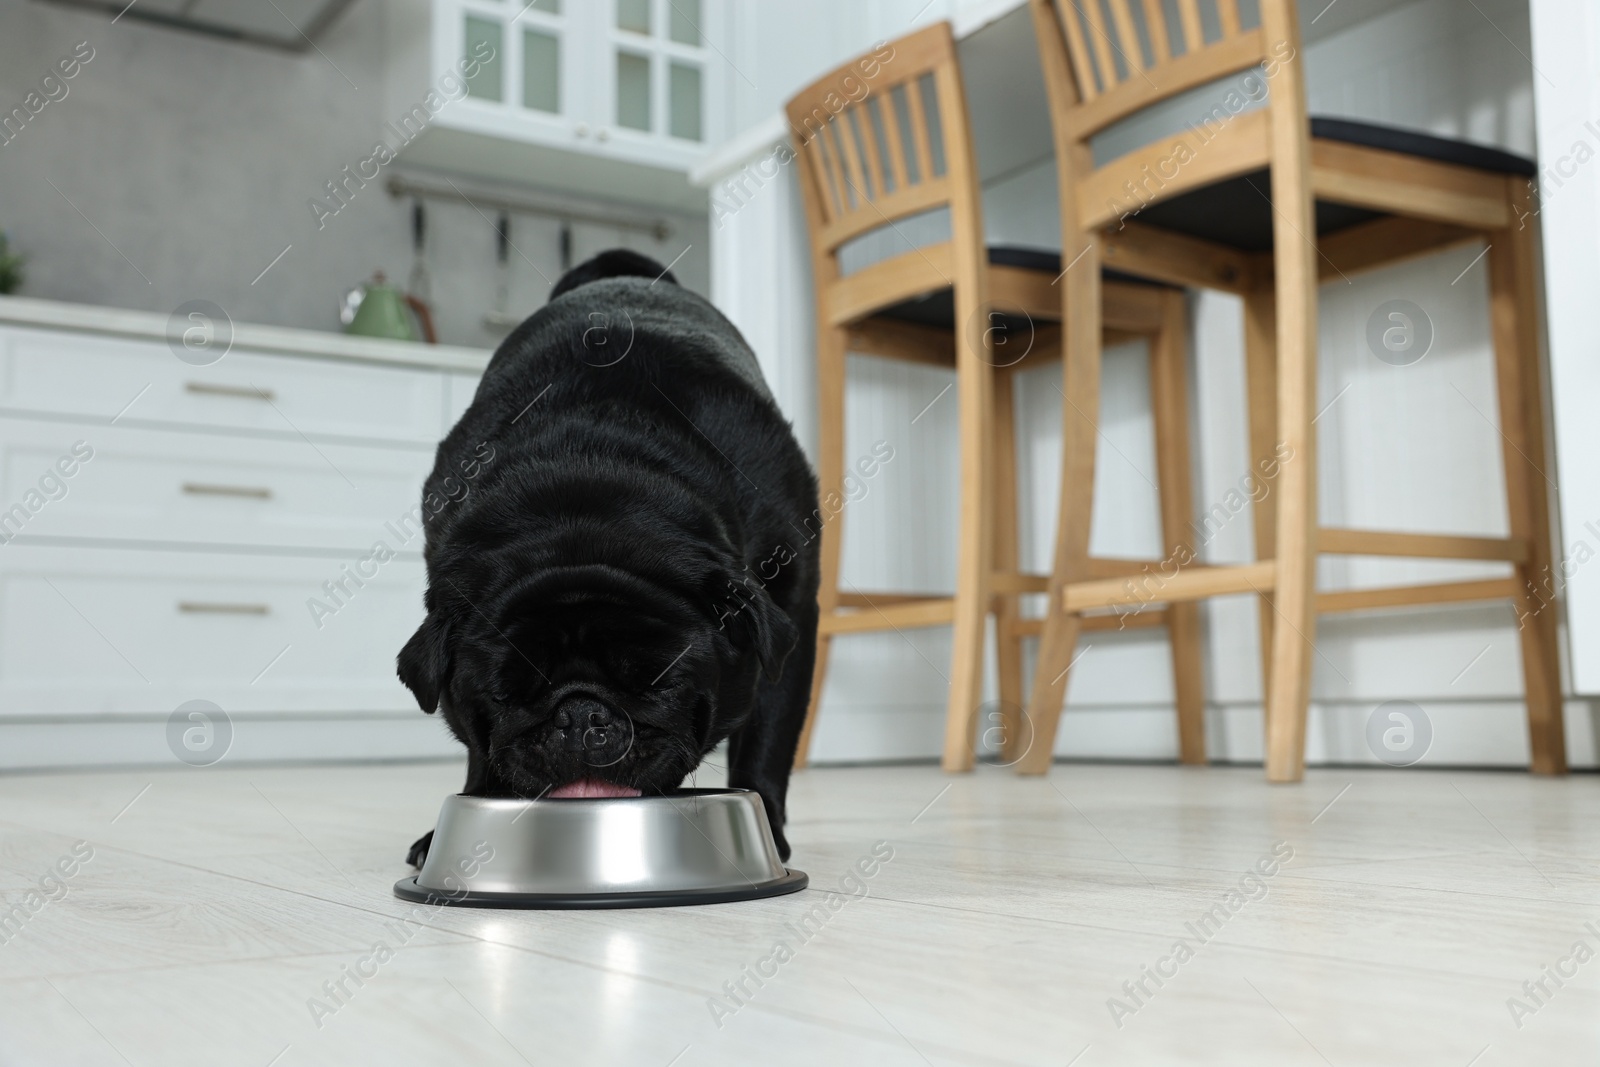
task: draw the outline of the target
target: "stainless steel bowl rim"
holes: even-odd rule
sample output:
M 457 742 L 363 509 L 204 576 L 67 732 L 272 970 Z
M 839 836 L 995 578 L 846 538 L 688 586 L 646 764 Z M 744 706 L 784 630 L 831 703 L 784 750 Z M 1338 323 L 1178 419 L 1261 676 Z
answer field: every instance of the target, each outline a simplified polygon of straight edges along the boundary
M 779 859 L 760 796 L 749 790 L 693 790 L 636 798 L 568 798 L 533 800 L 472 797 L 458 794 L 445 798 L 427 859 L 418 874 L 395 885 L 396 895 L 425 903 L 517 907 L 616 907 L 745 899 L 796 891 L 805 885 L 804 873 L 788 871 Z

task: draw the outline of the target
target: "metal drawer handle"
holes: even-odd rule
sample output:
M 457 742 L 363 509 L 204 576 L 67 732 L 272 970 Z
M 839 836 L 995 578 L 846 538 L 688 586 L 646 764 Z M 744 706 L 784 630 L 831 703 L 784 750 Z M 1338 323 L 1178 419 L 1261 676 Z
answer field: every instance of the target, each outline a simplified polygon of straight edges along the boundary
M 181 486 L 183 493 L 192 495 L 238 497 L 268 500 L 274 495 L 270 488 L 262 487 L 238 486 L 185 482 Z
M 269 604 L 252 604 L 181 601 L 176 605 L 181 613 L 210 614 L 267 615 L 269 611 Z
M 249 386 L 237 386 L 191 381 L 184 384 L 187 392 L 197 394 L 263 400 L 269 402 L 274 401 L 276 394 L 272 390 Z

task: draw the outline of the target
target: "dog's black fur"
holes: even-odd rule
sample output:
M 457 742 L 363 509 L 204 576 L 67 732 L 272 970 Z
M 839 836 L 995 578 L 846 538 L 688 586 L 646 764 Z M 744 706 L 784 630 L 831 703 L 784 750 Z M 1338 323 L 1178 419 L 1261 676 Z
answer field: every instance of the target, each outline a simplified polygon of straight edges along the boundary
M 817 620 L 817 483 L 736 327 L 654 261 L 632 252 L 602 253 L 562 277 L 549 303 L 511 334 L 491 359 L 472 404 L 440 446 L 424 494 L 427 571 L 426 619 L 398 656 L 398 673 L 426 713 L 441 708 L 452 732 L 468 748 L 467 795 L 534 798 L 573 781 L 595 777 L 655 795 L 676 789 L 720 740 L 730 738 L 728 781 L 762 795 L 783 858 L 790 854 L 783 830 L 786 790 L 810 692 Z M 409 861 L 419 865 L 432 835 L 414 844 Z

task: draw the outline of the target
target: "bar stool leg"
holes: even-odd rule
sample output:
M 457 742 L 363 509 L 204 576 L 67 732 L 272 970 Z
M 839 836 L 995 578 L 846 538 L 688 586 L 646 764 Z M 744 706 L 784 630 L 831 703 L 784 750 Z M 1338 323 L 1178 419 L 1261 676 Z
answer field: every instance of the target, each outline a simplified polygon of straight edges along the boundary
M 1272 782 L 1293 782 L 1303 779 L 1306 723 L 1315 632 L 1314 594 L 1317 513 L 1315 428 L 1316 278 L 1311 260 L 1291 249 L 1277 261 L 1279 405 L 1280 438 L 1291 454 L 1279 470 L 1275 544 L 1276 573 L 1275 620 L 1266 707 L 1267 777 Z
M 1496 361 L 1500 421 L 1511 535 L 1528 543 L 1528 561 L 1515 568 L 1519 589 L 1515 602 L 1521 647 L 1533 774 L 1560 775 L 1567 770 L 1548 494 L 1549 466 L 1546 458 L 1543 404 L 1536 320 L 1535 258 L 1528 189 L 1522 180 L 1510 180 L 1510 194 L 1520 226 L 1488 234 L 1492 324 Z
M 1270 163 L 1274 237 L 1273 257 L 1275 288 L 1280 439 L 1293 454 L 1280 468 L 1276 520 L 1273 655 L 1266 705 L 1267 780 L 1287 783 L 1303 779 L 1306 723 L 1314 649 L 1317 512 L 1315 431 L 1318 273 L 1304 66 L 1303 62 L 1284 63 L 1275 77 L 1268 107 L 1273 150 Z M 1286 46 L 1301 39 L 1294 4 L 1262 4 L 1262 32 L 1270 45 Z
M 974 761 L 974 734 L 981 702 L 985 647 L 990 609 L 990 572 L 993 565 L 994 492 L 992 483 L 994 368 L 986 357 L 989 352 L 987 334 L 977 319 L 989 303 L 977 294 L 976 266 L 970 281 L 958 276 L 955 288 L 960 477 L 960 508 L 950 684 L 942 767 L 947 772 L 971 771 Z
M 842 508 L 830 509 L 827 501 L 843 501 L 846 368 L 848 333 L 840 328 L 819 326 L 817 342 L 818 362 L 818 431 L 817 462 L 821 510 L 805 534 L 812 536 L 820 525 L 820 580 L 818 596 L 819 619 L 827 620 L 837 611 L 844 517 Z M 798 770 L 806 766 L 827 672 L 832 637 L 820 628 L 817 640 L 810 701 L 793 764 Z
M 981 702 L 985 645 L 991 605 L 989 591 L 993 558 L 993 412 L 995 371 L 990 333 L 987 249 L 984 244 L 980 184 L 970 137 L 964 90 L 955 63 L 940 67 L 934 75 L 941 106 L 948 183 L 965 194 L 952 196 L 950 207 L 954 275 L 953 282 L 960 462 L 960 507 L 950 683 L 942 764 L 946 772 L 970 771 L 974 762 L 974 733 Z
M 995 525 L 993 551 L 995 573 L 1015 574 L 1020 571 L 1019 491 L 1015 421 L 1014 374 L 1001 369 L 996 378 L 993 404 Z M 999 594 L 993 598 L 999 716 L 996 721 L 981 724 L 986 730 L 998 728 L 1002 759 L 1009 764 L 1021 755 L 1024 729 L 1021 705 L 1024 693 L 1022 637 L 1014 633 L 1021 616 L 1019 596 Z
M 1154 420 L 1163 542 L 1167 555 L 1166 570 L 1186 565 L 1193 557 L 1193 513 L 1187 373 L 1187 300 L 1180 290 L 1163 296 L 1162 329 L 1149 339 L 1150 387 Z M 1191 601 L 1167 607 L 1167 627 L 1171 649 L 1180 763 L 1205 764 L 1206 748 L 1199 606 Z
M 1280 327 L 1280 426 L 1293 455 L 1281 466 L 1276 523 L 1276 573 L 1275 620 L 1266 709 L 1267 777 L 1272 782 L 1294 782 L 1303 779 L 1306 726 L 1315 631 L 1314 586 L 1316 555 L 1316 500 L 1312 384 L 1315 376 L 1312 357 L 1304 337 L 1287 335 Z M 1316 294 L 1284 293 L 1295 306 L 1279 305 L 1292 333 L 1298 333 L 1293 323 L 1309 316 L 1304 303 Z
M 1278 440 L 1275 296 L 1271 288 L 1260 288 L 1244 296 L 1244 332 L 1252 486 L 1257 490 L 1251 505 L 1256 561 L 1269 560 L 1275 557 L 1277 468 L 1281 460 L 1277 452 Z M 1263 708 L 1271 689 L 1271 670 L 1275 620 L 1274 597 L 1270 590 L 1258 597 L 1258 612 Z
M 1063 405 L 1061 490 L 1055 549 L 1044 625 L 1027 709 L 1029 749 L 1016 766 L 1021 774 L 1045 774 L 1051 766 L 1071 666 L 1082 627 L 1081 616 L 1065 613 L 1063 597 L 1067 584 L 1087 578 L 1102 358 L 1101 255 L 1099 235 L 1081 234 L 1065 243 L 1064 260 L 1077 259 L 1059 283 L 1067 286 L 1063 327 Z

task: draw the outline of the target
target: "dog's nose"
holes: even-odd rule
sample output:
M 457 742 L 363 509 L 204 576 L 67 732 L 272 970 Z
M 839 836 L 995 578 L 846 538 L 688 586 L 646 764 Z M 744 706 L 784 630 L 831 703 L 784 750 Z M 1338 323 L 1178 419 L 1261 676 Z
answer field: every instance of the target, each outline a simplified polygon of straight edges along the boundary
M 555 728 L 561 739 L 561 747 L 566 751 L 580 754 L 585 761 L 598 766 L 608 765 L 625 755 L 632 742 L 632 725 L 627 716 L 612 709 L 592 697 L 575 695 L 562 702 L 555 715 Z
M 598 700 L 585 695 L 575 695 L 564 700 L 557 709 L 555 717 L 556 726 L 562 730 L 594 728 L 602 729 L 612 725 L 617 718 L 609 708 Z

